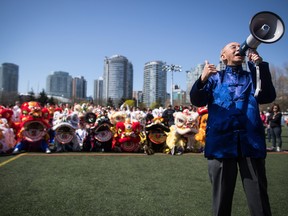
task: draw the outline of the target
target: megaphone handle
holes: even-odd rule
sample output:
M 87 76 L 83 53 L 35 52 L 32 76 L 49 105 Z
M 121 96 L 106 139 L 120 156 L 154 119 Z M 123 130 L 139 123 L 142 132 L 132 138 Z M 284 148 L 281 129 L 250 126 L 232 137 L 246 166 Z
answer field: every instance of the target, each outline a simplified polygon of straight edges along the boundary
M 259 65 L 256 65 L 256 89 L 254 95 L 256 98 L 261 90 L 261 83 L 260 74 L 260 70 Z

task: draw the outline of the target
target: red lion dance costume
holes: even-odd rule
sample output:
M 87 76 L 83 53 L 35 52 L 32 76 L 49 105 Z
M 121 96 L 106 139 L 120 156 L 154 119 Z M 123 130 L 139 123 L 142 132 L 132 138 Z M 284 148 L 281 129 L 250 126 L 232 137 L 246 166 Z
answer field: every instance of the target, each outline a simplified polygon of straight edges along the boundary
M 124 122 L 117 122 L 116 125 L 116 131 L 112 144 L 112 148 L 114 151 L 123 152 L 138 152 L 140 149 L 140 137 L 139 135 L 141 131 L 141 126 L 139 122 L 131 122 L 130 118 L 126 118 Z
M 51 152 L 48 145 L 49 136 L 47 131 L 50 126 L 49 121 L 49 116 L 43 114 L 42 110 L 46 114 L 46 112 L 42 108 L 39 103 L 34 101 L 29 101 L 31 102 L 26 102 L 22 104 L 21 108 L 20 125 L 20 130 L 17 135 L 17 144 L 14 149 L 13 154 L 18 153 L 23 150 L 30 151 L 37 151 L 41 150 L 49 154 Z
M 0 154 L 5 153 L 3 154 L 10 153 L 11 153 L 16 143 L 15 137 L 16 125 L 12 120 L 13 111 L 10 109 L 0 106 Z

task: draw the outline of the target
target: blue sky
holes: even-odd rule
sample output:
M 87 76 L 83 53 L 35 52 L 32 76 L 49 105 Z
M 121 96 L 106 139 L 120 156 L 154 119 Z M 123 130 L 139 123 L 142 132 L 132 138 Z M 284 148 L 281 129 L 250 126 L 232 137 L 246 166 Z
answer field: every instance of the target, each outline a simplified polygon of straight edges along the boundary
M 288 29 L 288 0 L 243 0 L 239 1 L 225 0 L 206 0 L 202 1 L 182 0 L 144 0 L 111 0 L 107 1 L 99 0 L 0 0 L 0 24 L 1 28 L 0 41 L 0 63 L 8 62 L 19 65 L 19 91 L 23 93 L 33 89 L 36 94 L 45 88 L 46 77 L 54 71 L 65 71 L 74 76 L 84 76 L 88 83 L 87 94 L 92 95 L 94 80 L 102 76 L 105 56 L 109 57 L 116 54 L 125 56 L 132 62 L 134 69 L 134 90 L 142 90 L 143 82 L 143 69 L 146 62 L 157 60 L 161 60 L 171 64 L 177 64 L 182 66 L 182 72 L 174 74 L 174 84 L 179 84 L 182 89 L 186 89 L 186 71 L 206 60 L 217 65 L 219 61 L 219 54 L 222 47 L 230 41 L 244 42 L 249 34 L 249 22 L 254 15 L 261 11 L 272 11 L 281 17 Z M 283 68 L 288 62 L 288 35 L 287 31 L 278 42 L 271 44 L 262 44 L 257 48 L 263 58 L 272 65 Z M 171 75 L 168 74 L 168 87 L 169 92 Z

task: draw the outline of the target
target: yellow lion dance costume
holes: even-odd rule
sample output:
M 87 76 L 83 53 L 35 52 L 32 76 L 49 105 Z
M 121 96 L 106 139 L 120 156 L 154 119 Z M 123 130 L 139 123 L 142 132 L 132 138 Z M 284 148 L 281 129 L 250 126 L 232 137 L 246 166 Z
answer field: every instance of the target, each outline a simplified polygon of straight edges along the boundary
M 167 135 L 165 152 L 168 154 L 175 155 L 175 154 L 180 155 L 190 148 L 191 148 L 195 145 L 195 141 L 194 136 L 198 131 L 198 113 L 196 112 L 191 111 L 187 110 L 182 111 L 184 112 L 176 112 L 172 115 L 174 115 L 174 121 L 175 125 L 170 126 L 170 131 Z
M 204 151 L 205 146 L 206 134 L 206 128 L 208 116 L 208 111 L 207 107 L 199 107 L 197 110 L 197 111 L 199 115 L 199 131 L 195 136 L 195 140 L 199 142 L 200 146 L 200 149 L 199 149 L 201 152 Z

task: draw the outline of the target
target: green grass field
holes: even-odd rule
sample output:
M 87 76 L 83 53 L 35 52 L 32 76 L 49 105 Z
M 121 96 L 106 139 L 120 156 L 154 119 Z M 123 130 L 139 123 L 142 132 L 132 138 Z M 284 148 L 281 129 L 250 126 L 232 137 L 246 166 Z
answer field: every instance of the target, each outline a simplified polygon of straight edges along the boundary
M 173 215 L 202 216 L 211 215 L 211 189 L 207 171 L 207 161 L 202 154 L 185 154 L 181 156 L 173 156 L 162 154 L 147 156 L 143 154 L 67 153 L 56 153 L 49 155 L 42 153 L 27 153 L 17 156 L 0 156 L 0 216 L 23 215 L 75 216 L 94 215 L 156 216 Z M 269 195 L 273 215 L 278 216 L 287 215 L 288 186 L 287 181 L 288 155 L 286 151 L 281 153 L 269 153 L 266 162 Z M 239 178 L 238 180 L 233 202 L 233 216 L 245 216 L 249 215 L 245 197 Z M 283 131 L 283 149 L 288 149 L 288 131 L 286 126 Z

